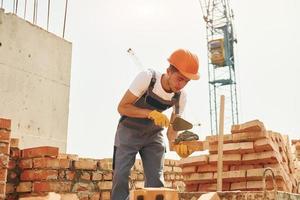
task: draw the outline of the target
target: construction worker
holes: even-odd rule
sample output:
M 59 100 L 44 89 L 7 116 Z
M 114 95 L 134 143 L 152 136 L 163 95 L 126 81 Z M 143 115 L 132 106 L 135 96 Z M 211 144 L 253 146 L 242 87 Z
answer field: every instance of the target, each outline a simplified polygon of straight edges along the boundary
M 198 59 L 196 55 L 187 50 L 179 49 L 172 53 L 168 60 L 170 64 L 165 73 L 162 74 L 151 69 L 143 71 L 138 74 L 121 100 L 118 106 L 118 111 L 121 116 L 117 129 L 115 137 L 113 164 L 114 169 L 113 174 L 112 200 L 124 200 L 129 198 L 129 194 L 128 181 L 131 169 L 135 162 L 136 155 L 139 151 L 143 165 L 145 177 L 145 187 L 163 187 L 163 164 L 165 149 L 162 132 L 164 127 L 168 128 L 167 133 L 170 150 L 173 150 L 173 143 L 177 135 L 170 124 L 175 117 L 183 112 L 186 101 L 186 95 L 183 89 L 190 80 L 195 80 L 199 79 L 198 68 L 199 68 Z M 162 112 L 173 106 L 173 111 L 170 119 Z

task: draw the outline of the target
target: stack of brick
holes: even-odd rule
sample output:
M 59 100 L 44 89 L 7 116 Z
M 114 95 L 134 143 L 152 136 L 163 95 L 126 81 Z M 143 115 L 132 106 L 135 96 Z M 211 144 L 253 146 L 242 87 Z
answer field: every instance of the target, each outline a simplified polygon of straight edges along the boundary
M 5 198 L 6 190 L 6 184 L 8 171 L 9 155 L 10 140 L 11 130 L 11 121 L 7 119 L 0 118 L 0 199 L 4 199 Z
M 18 146 L 19 146 L 19 140 L 16 138 L 11 138 L 10 143 L 10 153 L 8 166 L 8 170 L 6 188 L 6 199 L 8 200 L 13 199 L 11 200 L 16 199 L 18 198 L 17 191 L 16 189 L 19 183 L 20 175 L 20 168 L 18 167 L 18 163 L 20 156 L 20 152 L 21 152 Z
M 262 190 L 263 187 L 262 182 L 263 173 L 266 168 L 270 168 L 273 170 L 278 190 L 290 192 L 295 191 L 296 187 L 296 181 L 293 175 L 294 169 L 294 164 L 291 155 L 291 149 L 288 142 L 288 138 L 281 135 L 281 134 L 270 131 L 266 131 L 263 123 L 257 120 L 241 124 L 232 126 L 231 134 L 225 134 L 223 140 L 224 140 L 223 149 L 223 170 L 222 174 L 223 186 L 222 191 L 239 190 L 243 190 L 247 191 L 256 190 Z M 208 136 L 204 142 L 208 143 L 209 155 L 196 156 L 183 159 L 179 163 L 182 168 L 182 172 L 184 177 L 184 181 L 186 185 L 186 191 L 195 192 L 195 191 L 202 192 L 216 191 L 218 151 L 218 136 Z M 268 176 L 266 183 L 267 190 L 273 188 L 272 180 Z
M 300 140 L 292 140 L 292 152 L 293 158 L 295 165 L 295 175 L 298 182 L 300 182 Z

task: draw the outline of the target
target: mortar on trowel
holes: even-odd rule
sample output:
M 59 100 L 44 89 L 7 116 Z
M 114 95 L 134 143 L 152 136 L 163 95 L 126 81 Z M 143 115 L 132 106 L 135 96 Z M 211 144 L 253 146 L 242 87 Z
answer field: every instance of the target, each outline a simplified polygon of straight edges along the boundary
M 196 145 L 190 142 L 192 141 L 196 141 L 199 139 L 198 135 L 190 131 L 187 131 L 193 128 L 193 126 L 199 126 L 202 124 L 193 124 L 187 121 L 180 117 L 176 117 L 172 123 L 171 124 L 174 131 L 182 131 L 175 140 L 174 144 L 176 153 L 182 158 L 188 157 L 189 155 L 199 149 L 195 146 Z

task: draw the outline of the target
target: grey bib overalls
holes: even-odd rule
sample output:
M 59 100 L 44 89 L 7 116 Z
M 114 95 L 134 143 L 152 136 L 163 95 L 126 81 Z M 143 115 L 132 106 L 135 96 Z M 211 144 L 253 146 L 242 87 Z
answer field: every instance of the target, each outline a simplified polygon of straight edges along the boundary
M 128 198 L 129 194 L 128 178 L 130 174 L 130 170 L 134 164 L 136 155 L 139 151 L 142 160 L 145 178 L 145 187 L 163 187 L 163 164 L 165 148 L 163 140 L 163 136 L 161 132 L 164 129 L 154 124 L 152 120 L 144 118 L 137 118 L 122 116 L 118 125 L 115 138 L 113 162 L 113 173 L 112 200 L 124 200 Z M 175 105 L 175 113 L 179 114 L 179 101 L 180 93 L 175 93 L 171 101 L 166 101 L 152 92 L 156 79 L 155 72 L 151 70 L 152 74 L 152 78 L 148 88 L 144 95 L 136 101 L 134 105 L 138 107 L 153 110 L 163 111 Z

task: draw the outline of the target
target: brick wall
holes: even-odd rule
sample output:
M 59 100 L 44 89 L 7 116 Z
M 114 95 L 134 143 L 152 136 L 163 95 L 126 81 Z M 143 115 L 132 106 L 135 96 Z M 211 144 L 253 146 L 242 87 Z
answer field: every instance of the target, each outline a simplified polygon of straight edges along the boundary
M 19 140 L 15 138 L 10 138 L 10 120 L 0 119 L 0 160 L 1 164 L 0 169 L 0 199 L 7 199 L 12 200 L 21 198 L 46 195 L 50 192 L 54 192 L 62 194 L 62 199 L 74 199 L 74 196 L 81 200 L 109 200 L 112 186 L 112 159 L 96 159 L 80 158 L 76 155 L 72 154 L 60 154 L 58 148 L 49 146 L 43 146 L 34 148 L 20 149 L 18 146 Z M 178 165 L 178 161 L 166 159 L 164 169 L 165 186 L 169 188 L 180 188 L 182 191 L 184 187 L 183 178 L 181 174 L 181 169 Z M 144 181 L 144 175 L 141 160 L 136 161 L 131 171 L 130 180 L 130 188 L 132 185 L 136 188 L 143 187 Z

